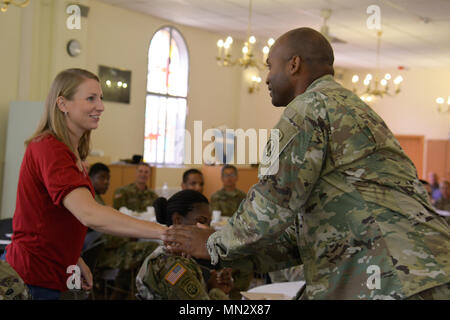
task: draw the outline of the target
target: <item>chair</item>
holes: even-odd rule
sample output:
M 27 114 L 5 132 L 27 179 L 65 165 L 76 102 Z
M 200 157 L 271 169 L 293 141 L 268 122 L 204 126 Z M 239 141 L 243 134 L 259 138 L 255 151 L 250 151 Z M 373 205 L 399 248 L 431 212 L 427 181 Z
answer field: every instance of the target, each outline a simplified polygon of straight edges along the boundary
M 86 235 L 81 255 L 86 264 L 90 269 L 93 274 L 97 264 L 97 259 L 105 241 L 102 237 L 102 233 L 95 231 L 89 231 Z M 95 299 L 94 290 L 91 290 L 91 296 L 94 301 Z
M 12 239 L 8 237 L 6 237 L 6 234 L 10 234 L 13 233 L 12 222 L 12 218 L 6 218 L 8 219 L 4 219 L 0 220 L 0 240 L 6 241 L 10 241 Z M 7 245 L 6 243 L 4 244 L 0 244 L 0 255 L 2 255 Z

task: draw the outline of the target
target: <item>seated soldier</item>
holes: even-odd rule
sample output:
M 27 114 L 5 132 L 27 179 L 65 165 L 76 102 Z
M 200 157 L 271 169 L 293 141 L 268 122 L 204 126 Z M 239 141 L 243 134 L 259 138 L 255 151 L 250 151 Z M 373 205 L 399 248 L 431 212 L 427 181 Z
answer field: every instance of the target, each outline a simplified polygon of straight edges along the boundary
M 0 300 L 27 300 L 31 299 L 31 295 L 30 295 L 27 287 L 23 281 L 14 269 L 4 260 L 0 258 Z
M 197 260 L 167 253 L 164 246 L 160 246 L 149 256 L 145 260 L 136 279 L 136 285 L 141 298 L 149 300 L 176 300 L 180 299 L 193 300 L 207 300 L 211 299 L 218 300 L 229 299 L 228 294 L 233 286 L 233 281 L 230 268 L 215 271 L 208 260 Z M 191 190 L 184 190 L 175 194 L 168 200 L 159 197 L 154 204 L 156 214 L 158 222 L 168 225 L 179 224 L 194 225 L 198 223 L 209 225 L 211 220 L 211 213 L 208 201 L 201 193 Z
M 223 184 L 223 188 L 216 192 L 211 195 L 211 209 L 221 211 L 221 215 L 231 217 L 238 208 L 241 202 L 246 198 L 246 194 L 242 191 L 236 188 L 236 184 L 238 180 L 238 172 L 237 168 L 231 165 L 223 165 L 221 172 L 221 177 Z
M 149 206 L 152 206 L 153 202 L 158 196 L 154 191 L 148 188 L 147 184 L 150 177 L 151 170 L 149 164 L 142 162 L 137 165 L 136 172 L 136 178 L 135 182 L 121 187 L 116 190 L 114 194 L 113 207 L 118 210 L 122 207 L 126 207 L 130 210 L 137 212 L 145 212 Z
M 438 214 L 445 217 L 448 223 L 450 224 L 450 193 L 449 182 L 445 181 L 441 183 L 441 188 L 440 193 L 441 191 L 443 195 L 447 195 L 447 198 L 442 197 L 442 198 L 437 201 L 434 201 L 432 197 L 432 190 L 431 186 L 427 181 L 423 180 L 418 180 L 424 185 L 426 192 L 427 190 L 428 198 L 432 204 L 432 205 Z M 445 203 L 445 199 L 447 199 L 447 205 Z
M 440 186 L 439 190 L 441 195 L 439 199 L 436 201 L 435 205 L 437 209 L 446 211 L 450 211 L 450 183 L 447 181 L 442 181 L 439 186 Z
M 143 259 L 151 253 L 158 245 L 153 242 L 137 242 L 136 239 L 107 235 L 103 235 L 104 244 L 97 261 L 97 273 L 94 275 L 97 280 L 106 269 L 120 269 L 114 281 L 114 290 L 109 298 L 113 300 L 120 299 L 133 299 L 135 290 L 134 285 L 135 274 L 142 263 Z M 153 202 L 157 197 L 156 193 L 147 187 L 147 183 L 150 176 L 150 166 L 146 163 L 141 163 L 137 165 L 136 174 L 136 180 L 135 182 L 117 189 L 114 195 L 113 205 L 116 210 L 124 207 L 137 212 L 143 212 L 147 210 L 147 207 L 152 206 Z M 102 290 L 99 282 L 97 281 L 96 289 Z
M 101 196 L 107 192 L 109 186 L 110 180 L 110 170 L 105 164 L 101 163 L 96 163 L 90 167 L 89 172 L 89 176 L 95 191 L 95 200 L 100 204 L 105 205 L 105 203 Z
M 182 190 L 194 190 L 203 193 L 204 184 L 204 180 L 202 172 L 196 169 L 189 169 L 183 173 L 182 183 L 181 186 Z

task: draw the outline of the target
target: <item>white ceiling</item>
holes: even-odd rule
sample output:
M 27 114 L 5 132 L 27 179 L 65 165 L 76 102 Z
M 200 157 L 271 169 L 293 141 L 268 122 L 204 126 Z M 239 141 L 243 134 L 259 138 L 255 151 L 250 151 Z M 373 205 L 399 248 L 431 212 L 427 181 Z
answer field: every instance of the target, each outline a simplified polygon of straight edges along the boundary
M 383 31 L 380 56 L 380 67 L 439 67 L 450 66 L 450 0 L 253 0 L 252 21 L 252 32 L 257 38 L 265 41 L 270 37 L 276 37 L 291 29 L 307 26 L 318 30 L 322 24 L 321 9 L 328 8 L 333 10 L 328 25 L 332 35 L 348 42 L 345 44 L 333 43 L 336 65 L 344 67 L 374 67 L 376 58 L 376 31 L 367 29 L 366 21 L 370 15 L 366 11 L 369 6 L 375 4 L 381 8 L 381 23 Z M 242 40 L 247 36 L 249 0 L 100 0 L 103 2 L 154 16 L 180 24 L 216 32 L 224 36 L 229 35 Z

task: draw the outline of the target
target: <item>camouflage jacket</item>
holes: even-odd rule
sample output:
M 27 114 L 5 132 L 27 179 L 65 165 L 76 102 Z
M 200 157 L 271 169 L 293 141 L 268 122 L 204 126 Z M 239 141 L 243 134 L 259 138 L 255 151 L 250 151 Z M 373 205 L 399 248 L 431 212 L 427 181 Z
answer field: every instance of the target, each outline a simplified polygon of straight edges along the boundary
M 31 299 L 31 295 L 30 295 L 27 287 L 23 281 L 20 277 L 15 271 L 6 261 L 0 260 L 0 300 L 27 300 Z
M 222 188 L 216 192 L 211 195 L 211 210 L 220 210 L 222 215 L 225 216 L 231 217 L 238 208 L 240 203 L 246 198 L 246 194 L 240 190 L 236 189 L 230 192 Z
M 136 278 L 136 286 L 141 298 L 148 300 L 228 300 L 228 296 L 224 292 L 217 288 L 213 288 L 208 293 L 200 265 L 194 259 L 168 254 L 162 245 L 149 256 L 145 260 Z
M 270 272 L 269 273 L 270 278 L 273 283 L 282 282 L 284 282 L 305 281 L 304 277 L 303 266 L 304 265 L 297 265 L 299 266 L 295 266 L 288 268 L 284 269 Z
M 152 206 L 153 202 L 159 197 L 155 192 L 148 188 L 144 190 L 139 190 L 134 182 L 130 184 L 123 186 L 117 189 L 114 194 L 113 201 L 113 207 L 118 210 L 122 207 L 125 207 L 133 211 L 138 212 L 145 212 L 148 206 Z
M 253 260 L 255 268 L 263 272 L 277 270 L 303 263 L 306 286 L 302 299 L 403 299 L 421 291 L 450 282 L 450 229 L 445 220 L 436 213 L 428 199 L 426 191 L 418 179 L 416 169 L 382 119 L 357 96 L 334 81 L 332 75 L 325 75 L 312 83 L 303 94 L 299 95 L 288 105 L 275 128 L 279 130 L 278 140 L 267 144 L 259 170 L 259 182 L 250 189 L 246 200 L 241 203 L 238 210 L 223 228 L 210 236 L 207 245 L 213 264 L 246 256 Z M 272 175 L 264 174 L 266 167 L 275 168 Z
M 146 257 L 152 253 L 158 246 L 158 243 L 151 241 L 138 242 L 136 239 L 130 238 L 117 237 L 115 236 L 105 234 L 101 237 L 105 242 L 104 246 L 99 254 L 97 264 L 97 268 L 105 268 L 127 270 L 138 268 Z

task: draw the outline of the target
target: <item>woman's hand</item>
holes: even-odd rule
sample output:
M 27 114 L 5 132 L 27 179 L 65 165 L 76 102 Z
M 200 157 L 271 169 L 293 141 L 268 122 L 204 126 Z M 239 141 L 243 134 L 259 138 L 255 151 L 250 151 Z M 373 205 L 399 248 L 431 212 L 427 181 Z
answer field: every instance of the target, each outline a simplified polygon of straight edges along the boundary
M 93 286 L 93 277 L 91 272 L 89 268 L 81 257 L 78 260 L 77 264 L 80 269 L 81 273 L 81 279 L 82 289 L 86 291 L 91 290 Z

